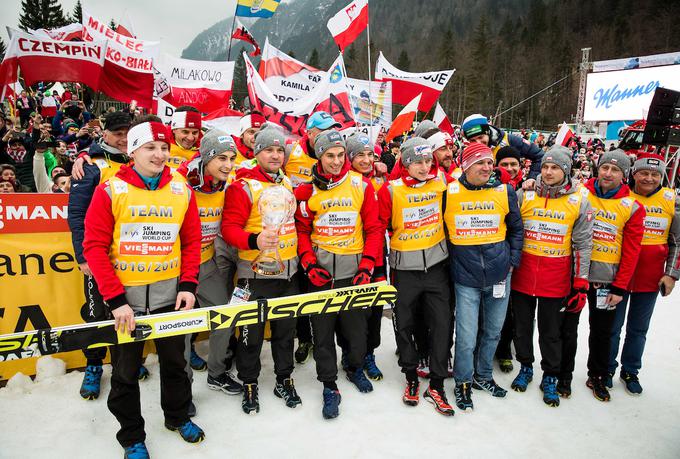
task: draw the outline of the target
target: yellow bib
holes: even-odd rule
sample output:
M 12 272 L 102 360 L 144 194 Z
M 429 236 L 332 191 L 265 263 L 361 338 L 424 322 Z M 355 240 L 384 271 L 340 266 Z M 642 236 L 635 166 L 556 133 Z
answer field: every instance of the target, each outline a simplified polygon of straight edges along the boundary
M 95 165 L 100 169 L 100 184 L 106 181 L 115 176 L 123 164 L 113 161 L 105 157 L 100 157 L 92 159 L 92 160 Z
M 624 226 L 632 214 L 634 199 L 628 197 L 616 199 L 601 199 L 591 192 L 588 196 L 588 198 L 592 205 L 595 218 L 593 230 L 593 249 L 591 259 L 593 261 L 611 264 L 618 264 L 621 258 L 622 236 Z
M 196 154 L 197 150 L 193 149 L 188 150 L 176 144 L 171 144 L 170 149 L 170 156 L 166 163 L 173 171 L 177 169 L 182 163 L 191 159 Z
M 441 171 L 437 177 L 427 182 L 421 187 L 411 187 L 404 185 L 402 178 L 389 182 L 392 189 L 392 211 L 391 224 L 393 231 L 390 246 L 395 250 L 403 252 L 408 251 L 423 250 L 433 247 L 445 238 L 442 222 L 442 202 L 443 194 L 446 190 L 446 183 Z
M 631 197 L 641 203 L 644 207 L 646 211 L 646 216 L 644 219 L 644 229 L 642 245 L 662 245 L 667 244 L 669 232 L 672 221 L 675 211 L 675 193 L 672 189 L 664 187 L 650 197 L 647 197 L 631 192 Z
M 312 179 L 312 167 L 317 161 L 316 159 L 312 158 L 304 152 L 298 141 L 296 142 L 293 147 L 284 169 L 286 176 L 290 178 L 293 186 L 296 187 L 303 183 L 310 183 Z
M 364 201 L 363 175 L 350 170 L 341 183 L 329 190 L 321 190 L 314 186 L 314 192 L 307 202 L 307 207 L 314 213 L 313 230 L 311 237 L 313 245 L 331 253 L 342 255 L 361 254 L 364 247 L 363 224 L 360 212 Z
M 243 180 L 249 187 L 253 202 L 250 214 L 243 230 L 250 233 L 260 233 L 262 230 L 262 218 L 260 213 L 258 204 L 260 195 L 264 189 L 276 185 L 273 183 L 244 178 Z M 287 223 L 283 226 L 279 233 L 279 255 L 283 261 L 290 260 L 297 256 L 297 243 L 298 241 L 294 218 L 292 215 Z M 260 251 L 256 250 L 238 250 L 239 258 L 243 260 L 252 261 L 256 258 Z M 281 185 L 288 189 L 292 194 L 292 188 L 289 179 L 285 178 Z
M 195 191 L 196 200 L 201 224 L 201 263 L 209 261 L 215 253 L 214 242 L 220 231 L 225 195 L 225 190 L 213 193 L 204 193 L 200 191 Z
M 457 181 L 449 184 L 447 191 L 447 203 L 444 218 L 449 234 L 449 241 L 455 245 L 476 245 L 496 243 L 505 240 L 507 228 L 505 222 L 505 217 L 509 212 L 509 204 L 505 185 L 500 185 L 494 188 L 479 190 L 468 190 Z
M 189 205 L 191 191 L 187 187 L 185 179 L 174 172 L 172 180 L 162 188 L 154 191 L 138 188 L 116 177 L 109 179 L 112 204 L 112 211 L 115 221 L 113 239 L 109 252 L 109 256 L 118 277 L 124 286 L 138 286 L 175 278 L 180 275 L 181 247 L 179 232 Z
M 588 190 L 582 187 L 578 192 L 552 199 L 546 199 L 537 195 L 534 191 L 526 191 L 520 210 L 524 227 L 524 235 L 523 252 L 541 257 L 561 257 L 570 256 L 572 252 L 571 236 L 574 225 L 579 216 L 579 212 L 582 201 L 588 195 Z

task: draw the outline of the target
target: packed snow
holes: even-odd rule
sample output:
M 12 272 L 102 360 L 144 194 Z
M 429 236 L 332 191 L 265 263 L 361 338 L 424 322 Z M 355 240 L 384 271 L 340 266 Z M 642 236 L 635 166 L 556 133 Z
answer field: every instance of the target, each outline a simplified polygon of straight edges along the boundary
M 208 390 L 205 372 L 196 372 L 193 387 L 198 414 L 193 420 L 205 430 L 207 439 L 197 446 L 183 442 L 178 434 L 165 430 L 159 403 L 159 370 L 156 355 L 146 358 L 152 378 L 140 383 L 149 452 L 155 458 L 291 458 L 312 457 L 337 458 L 360 457 L 499 457 L 608 458 L 635 457 L 680 458 L 680 394 L 676 391 L 680 374 L 680 308 L 680 288 L 669 298 L 659 298 L 649 334 L 640 379 L 645 391 L 640 397 L 628 395 L 616 374 L 611 403 L 598 402 L 585 386 L 587 349 L 587 308 L 581 316 L 579 347 L 572 397 L 554 409 L 543 404 L 539 387 L 540 371 L 525 393 L 509 392 L 505 399 L 495 399 L 485 393 L 473 392 L 474 413 L 458 412 L 451 418 L 437 414 L 423 398 L 417 407 L 407 407 L 400 401 L 405 382 L 396 363 L 394 336 L 389 319 L 382 320 L 382 344 L 377 351 L 377 362 L 386 379 L 374 383 L 374 393 L 361 394 L 341 375 L 338 383 L 343 397 L 340 418 L 328 421 L 321 419 L 321 384 L 316 381 L 313 359 L 297 367 L 293 377 L 304 404 L 292 410 L 272 394 L 274 379 L 269 345 L 265 345 L 260 386 L 261 413 L 250 417 L 241 411 L 241 397 Z M 83 374 L 77 371 L 64 374 L 63 365 L 48 357 L 41 360 L 37 381 L 18 374 L 0 392 L 0 410 L 6 421 L 0 433 L 0 458 L 122 458 L 123 451 L 114 438 L 118 425 L 106 406 L 111 366 L 105 366 L 101 398 L 95 401 L 83 401 L 78 393 Z M 496 370 L 496 381 L 508 390 L 516 372 L 503 374 Z M 449 401 L 453 404 L 453 379 L 444 382 Z M 198 344 L 199 353 L 205 356 L 207 342 Z M 421 396 L 428 383 L 421 382 Z M 535 344 L 537 361 L 541 359 Z

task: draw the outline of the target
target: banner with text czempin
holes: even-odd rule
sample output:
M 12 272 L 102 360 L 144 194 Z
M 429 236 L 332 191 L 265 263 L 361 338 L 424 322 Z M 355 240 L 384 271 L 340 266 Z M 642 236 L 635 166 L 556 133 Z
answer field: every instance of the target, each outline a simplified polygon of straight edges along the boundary
M 0 194 L 0 334 L 7 334 L 33 329 L 39 329 L 81 323 L 80 309 L 84 303 L 83 276 L 79 269 L 73 253 L 70 231 L 67 222 L 68 194 L 37 194 Z M 36 358 L 17 360 L 10 356 L 0 364 L 0 380 L 10 379 L 17 371 L 29 375 L 35 374 Z M 53 355 L 67 362 L 67 368 L 77 368 L 85 365 L 85 360 L 81 351 Z M 17 359 L 21 351 L 17 350 Z

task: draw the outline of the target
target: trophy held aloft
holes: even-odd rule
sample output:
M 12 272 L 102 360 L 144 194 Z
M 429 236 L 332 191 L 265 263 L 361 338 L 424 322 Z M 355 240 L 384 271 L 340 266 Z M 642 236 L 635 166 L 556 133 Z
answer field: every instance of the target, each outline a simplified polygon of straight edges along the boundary
M 296 201 L 294 196 L 288 189 L 281 185 L 274 185 L 264 189 L 260 195 L 258 202 L 258 207 L 262 220 L 262 224 L 263 230 L 269 230 L 276 231 L 277 234 L 281 234 L 281 230 L 287 225 L 294 225 L 293 217 L 296 207 Z M 253 271 L 262 276 L 274 276 L 282 273 L 286 270 L 277 248 L 261 250 L 251 265 Z

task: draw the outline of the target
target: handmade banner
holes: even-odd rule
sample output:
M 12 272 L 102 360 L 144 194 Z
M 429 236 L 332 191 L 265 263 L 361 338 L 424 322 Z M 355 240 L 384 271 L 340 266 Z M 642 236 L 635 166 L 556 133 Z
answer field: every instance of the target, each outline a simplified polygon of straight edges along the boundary
M 103 22 L 83 11 L 83 37 L 84 41 L 106 40 L 108 45 L 104 67 L 100 84 L 100 90 L 114 99 L 124 102 L 129 103 L 135 100 L 140 107 L 151 108 L 154 89 L 154 80 L 153 61 L 159 57 L 160 43 L 141 40 L 119 34 L 110 28 Z
M 2 66 L 3 78 L 6 83 L 12 83 L 17 80 L 16 75 L 16 70 L 18 66 L 26 85 L 32 85 L 41 81 L 50 82 L 56 81 L 84 83 L 96 90 L 100 88 L 100 77 L 102 73 L 107 48 L 106 43 L 97 41 L 92 43 L 61 41 L 38 37 L 16 29 L 12 34 L 12 38 Z
M 245 51 L 243 54 L 245 62 L 248 87 L 250 101 L 254 108 L 262 112 L 266 119 L 283 127 L 293 134 L 298 135 L 304 134 L 307 117 L 317 111 L 325 111 L 329 113 L 342 125 L 342 129 L 354 127 L 355 123 L 346 83 L 347 78 L 344 72 L 344 65 L 341 53 L 318 85 L 306 98 L 290 102 L 281 102 L 272 92 L 264 82 L 249 59 Z
M 308 97 L 324 77 L 326 72 L 315 68 L 295 59 L 272 45 L 266 39 L 259 68 L 259 74 L 274 96 L 281 102 L 291 102 L 303 98 Z
M 347 84 L 350 94 L 350 101 L 352 105 L 355 120 L 357 124 L 366 125 L 378 125 L 386 127 L 390 125 L 392 121 L 392 86 L 390 82 L 380 82 L 347 78 Z
M 234 69 L 234 62 L 217 62 L 199 61 L 177 58 L 171 56 L 164 53 L 156 66 L 167 82 L 170 91 L 163 99 L 175 106 L 190 105 L 205 113 L 214 111 L 224 106 L 228 106 L 232 91 L 232 85 Z
M 657 86 L 680 91 L 680 65 L 665 66 L 608 72 L 592 73 L 587 75 L 584 116 L 584 121 L 609 121 L 639 119 L 645 118 Z
M 0 334 L 15 333 L 20 331 L 81 323 L 80 309 L 84 303 L 83 278 L 73 254 L 70 231 L 67 222 L 68 194 L 34 194 L 18 193 L 14 194 L 3 194 L 0 200 L 0 244 L 2 248 L 0 256 Z M 36 358 L 21 360 L 21 351 L 17 348 L 14 353 L 10 353 L 0 361 L 0 380 L 10 379 L 17 371 L 29 375 L 35 374 Z M 68 368 L 84 367 L 85 360 L 81 351 L 54 355 L 65 360 Z
M 436 101 L 455 71 L 455 69 L 430 72 L 416 73 L 406 72 L 398 69 L 388 62 L 381 51 L 376 65 L 375 76 L 376 80 L 387 81 L 392 81 L 393 103 L 402 105 L 406 105 L 419 94 L 422 94 L 418 109 L 425 112 L 429 111 Z

